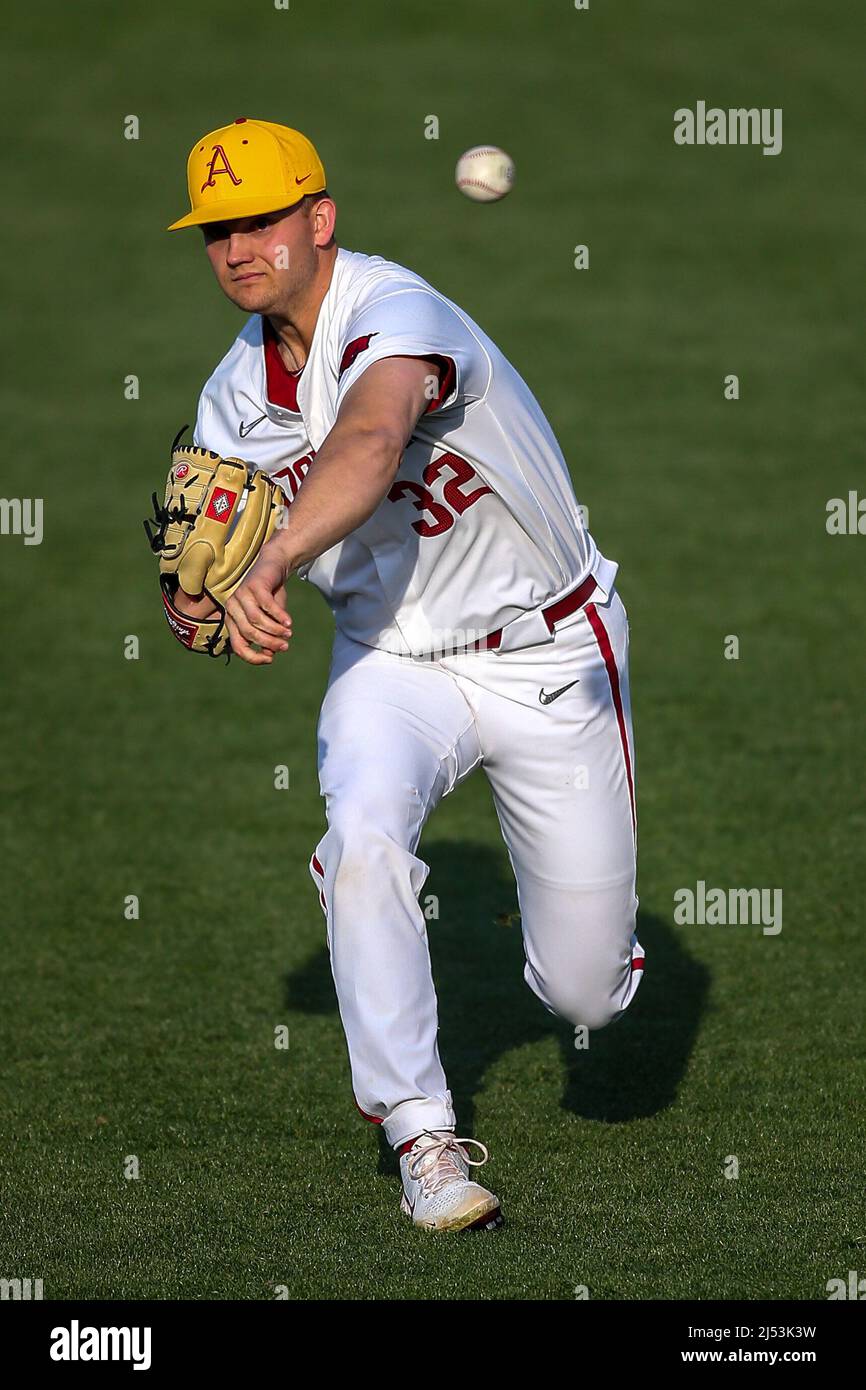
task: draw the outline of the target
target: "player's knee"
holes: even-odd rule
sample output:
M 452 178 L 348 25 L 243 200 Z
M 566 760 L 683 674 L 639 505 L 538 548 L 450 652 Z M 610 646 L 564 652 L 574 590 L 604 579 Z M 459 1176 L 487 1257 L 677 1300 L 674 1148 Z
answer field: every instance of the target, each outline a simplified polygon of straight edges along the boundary
M 390 816 L 385 816 L 382 809 L 365 800 L 329 807 L 327 833 L 317 852 L 333 897 L 360 894 L 368 901 L 379 892 L 386 891 L 396 878 L 414 874 L 416 865 L 420 863 L 410 852 L 406 843 L 408 831 L 400 837 Z
M 593 978 L 589 973 L 556 972 L 543 977 L 527 963 L 525 974 L 526 981 L 550 1011 L 574 1026 L 582 1026 L 593 1032 L 607 1026 L 621 1014 L 623 1006 L 610 979 Z
M 585 988 L 578 987 L 563 992 L 560 998 L 555 1001 L 555 1012 L 573 1026 L 581 1026 L 592 1032 L 605 1028 L 622 1012 L 610 995 L 600 990 L 595 992 L 590 991 Z

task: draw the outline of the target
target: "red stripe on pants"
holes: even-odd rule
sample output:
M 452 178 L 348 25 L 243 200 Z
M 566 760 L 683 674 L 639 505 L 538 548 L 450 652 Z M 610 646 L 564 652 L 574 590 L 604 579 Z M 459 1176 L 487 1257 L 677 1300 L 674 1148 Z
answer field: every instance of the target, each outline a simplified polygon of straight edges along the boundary
M 317 856 L 314 853 L 310 862 L 311 866 L 318 876 L 324 881 L 324 870 Z M 327 907 L 323 885 L 320 891 L 320 901 L 323 911 L 327 912 Z
M 384 1124 L 381 1118 L 370 1115 L 361 1108 L 356 1099 L 355 1098 L 354 1102 L 357 1109 L 364 1119 L 376 1125 Z
M 607 671 L 620 734 L 628 786 L 633 829 L 636 835 L 636 819 L 634 789 L 630 753 L 617 665 L 609 637 L 595 605 L 591 603 L 586 605 L 584 610 L 594 632 Z

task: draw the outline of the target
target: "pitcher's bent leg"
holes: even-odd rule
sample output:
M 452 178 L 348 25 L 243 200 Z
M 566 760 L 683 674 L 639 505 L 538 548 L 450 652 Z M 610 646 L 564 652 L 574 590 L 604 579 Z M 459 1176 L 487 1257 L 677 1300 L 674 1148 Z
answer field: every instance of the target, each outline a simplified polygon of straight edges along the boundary
M 524 979 L 547 1008 L 574 1024 L 598 1030 L 621 1016 L 632 1000 L 643 976 L 644 952 L 636 938 L 636 827 L 634 801 L 634 757 L 628 682 L 628 624 L 622 602 L 614 593 L 608 602 L 588 605 L 577 621 L 557 633 L 549 652 L 507 656 L 524 678 L 524 701 L 488 699 L 479 707 L 478 720 L 487 771 L 516 878 L 526 954 Z M 538 700 L 538 691 L 561 692 L 546 702 Z

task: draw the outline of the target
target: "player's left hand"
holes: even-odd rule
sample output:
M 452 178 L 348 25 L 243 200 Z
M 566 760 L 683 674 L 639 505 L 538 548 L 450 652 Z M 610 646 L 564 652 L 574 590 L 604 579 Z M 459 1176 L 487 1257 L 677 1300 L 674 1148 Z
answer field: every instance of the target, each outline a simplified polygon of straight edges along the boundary
M 292 633 L 292 620 L 286 609 L 285 586 L 288 566 L 269 542 L 244 580 L 226 603 L 226 618 L 232 651 L 251 665 L 272 664 L 274 653 L 287 650 Z

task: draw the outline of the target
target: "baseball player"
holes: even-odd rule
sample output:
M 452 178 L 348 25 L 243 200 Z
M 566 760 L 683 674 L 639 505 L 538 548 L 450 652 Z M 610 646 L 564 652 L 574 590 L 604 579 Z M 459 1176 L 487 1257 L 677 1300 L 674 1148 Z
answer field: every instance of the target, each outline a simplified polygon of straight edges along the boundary
M 583 523 L 564 459 L 546 417 L 518 372 L 467 314 L 415 273 L 388 260 L 342 249 L 335 241 L 336 210 L 317 151 L 300 132 L 270 122 L 242 118 L 197 140 L 187 161 L 191 210 L 170 228 L 199 227 L 221 291 L 246 315 L 243 328 L 201 391 L 193 444 L 224 457 L 241 457 L 283 488 L 286 514 L 224 607 L 232 651 L 252 665 L 271 665 L 293 636 L 284 587 L 292 574 L 317 586 L 333 611 L 336 628 L 330 674 L 318 724 L 319 777 L 328 825 L 309 862 L 322 909 L 357 1106 L 400 1155 L 403 1212 L 419 1226 L 438 1231 L 493 1227 L 501 1221 L 499 1200 L 472 1176 L 489 1155 L 478 1141 L 458 1137 L 452 1100 L 437 1048 L 437 1003 L 419 894 L 429 870 L 418 852 L 422 832 L 436 805 L 480 765 L 488 779 L 517 886 L 525 954 L 524 980 L 546 1008 L 575 1026 L 600 1029 L 624 1013 L 639 986 L 645 955 L 637 940 L 635 778 L 627 665 L 628 619 L 615 587 L 617 565 L 602 556 Z M 216 614 L 205 584 L 196 593 L 177 588 L 166 607 L 177 636 Z

